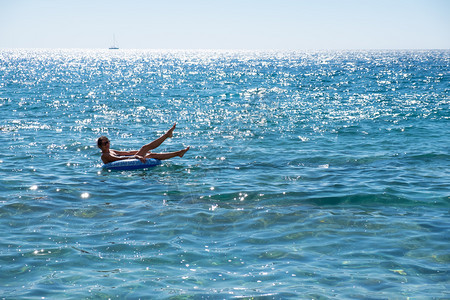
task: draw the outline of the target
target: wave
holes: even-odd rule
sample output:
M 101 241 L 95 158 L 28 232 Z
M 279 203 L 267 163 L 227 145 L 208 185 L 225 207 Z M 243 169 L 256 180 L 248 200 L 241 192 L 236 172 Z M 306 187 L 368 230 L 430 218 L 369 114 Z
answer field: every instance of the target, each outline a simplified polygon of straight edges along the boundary
M 243 207 L 255 205 L 267 207 L 280 207 L 304 205 L 323 206 L 343 206 L 351 205 L 376 207 L 379 206 L 390 206 L 394 207 L 411 206 L 440 206 L 445 207 L 450 205 L 450 196 L 437 197 L 432 199 L 403 196 L 392 193 L 386 192 L 375 193 L 371 194 L 367 193 L 353 193 L 346 194 L 338 193 L 327 193 L 330 195 L 320 195 L 324 192 L 284 192 L 272 193 L 244 192 L 235 192 L 231 193 L 211 194 L 207 196 L 201 196 L 197 198 L 190 198 L 189 201 L 194 202 L 200 201 L 227 207 L 228 206 L 236 206 Z

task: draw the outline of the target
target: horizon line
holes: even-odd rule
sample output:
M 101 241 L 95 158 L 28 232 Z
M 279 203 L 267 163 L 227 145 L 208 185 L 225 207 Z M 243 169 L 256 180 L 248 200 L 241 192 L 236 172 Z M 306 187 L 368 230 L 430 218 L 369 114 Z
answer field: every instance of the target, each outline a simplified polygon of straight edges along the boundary
M 158 51 L 292 51 L 359 51 L 415 51 L 446 50 L 450 50 L 450 48 L 316 48 L 294 49 L 283 49 L 285 48 L 276 49 L 258 48 L 260 49 L 242 48 L 175 48 L 121 48 L 117 49 L 101 48 L 84 48 L 62 47 L 57 48 L 35 47 L 0 47 L 0 50 L 103 50 L 108 51 L 115 52 L 123 50 L 135 50 Z

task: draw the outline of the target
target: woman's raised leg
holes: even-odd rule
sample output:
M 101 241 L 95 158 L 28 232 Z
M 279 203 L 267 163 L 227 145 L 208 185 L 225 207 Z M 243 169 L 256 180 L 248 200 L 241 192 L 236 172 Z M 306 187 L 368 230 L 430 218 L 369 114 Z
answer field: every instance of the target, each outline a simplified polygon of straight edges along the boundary
M 141 149 L 135 154 L 145 157 L 149 151 L 156 148 L 162 144 L 167 138 L 171 138 L 173 136 L 173 132 L 176 126 L 176 122 L 166 133 L 157 139 L 141 147 Z

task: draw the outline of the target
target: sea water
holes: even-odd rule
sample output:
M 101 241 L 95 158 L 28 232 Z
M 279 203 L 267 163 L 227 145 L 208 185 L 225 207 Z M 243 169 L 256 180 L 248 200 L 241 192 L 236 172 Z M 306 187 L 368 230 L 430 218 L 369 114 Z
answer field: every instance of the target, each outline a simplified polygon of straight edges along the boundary
M 83 299 L 198 299 L 247 298 L 272 299 L 442 299 L 450 297 L 450 170 L 450 89 L 450 51 L 321 51 L 309 52 L 93 50 L 1 50 L 0 55 L 0 297 L 7 299 Z M 113 172 L 103 170 L 96 138 L 107 135 L 113 149 L 133 150 L 165 133 L 176 122 L 174 136 L 154 151 L 165 152 L 191 147 L 183 158 L 174 158 L 148 170 Z

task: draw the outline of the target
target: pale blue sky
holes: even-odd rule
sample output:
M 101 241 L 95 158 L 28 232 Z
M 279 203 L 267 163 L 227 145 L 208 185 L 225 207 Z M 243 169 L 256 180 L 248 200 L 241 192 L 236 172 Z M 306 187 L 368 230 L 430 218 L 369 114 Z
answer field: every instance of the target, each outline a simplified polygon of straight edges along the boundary
M 450 49 L 450 0 L 310 0 L 160 0 L 0 0 L 0 48 L 106 48 L 110 46 L 114 33 L 120 48 L 177 49 L 276 49 L 289 50 L 336 49 Z

